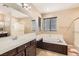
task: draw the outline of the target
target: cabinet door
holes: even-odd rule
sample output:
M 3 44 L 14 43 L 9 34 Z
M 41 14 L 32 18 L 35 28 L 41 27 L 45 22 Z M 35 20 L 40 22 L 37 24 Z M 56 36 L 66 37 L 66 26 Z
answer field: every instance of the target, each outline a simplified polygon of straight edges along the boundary
M 29 48 L 28 46 L 25 50 L 25 55 L 28 56 L 29 56 Z
M 32 46 L 30 46 L 29 49 L 29 56 L 35 56 L 36 54 L 36 46 L 34 45 Z
M 20 51 L 16 56 L 25 56 L 25 52 L 24 51 Z
M 32 46 L 30 46 L 26 48 L 26 56 L 35 56 L 36 54 L 36 46 L 34 45 Z

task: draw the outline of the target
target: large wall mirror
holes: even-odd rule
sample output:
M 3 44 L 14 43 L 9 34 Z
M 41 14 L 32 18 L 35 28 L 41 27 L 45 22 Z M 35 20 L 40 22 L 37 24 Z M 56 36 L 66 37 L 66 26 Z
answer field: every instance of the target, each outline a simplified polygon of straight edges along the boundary
M 4 17 L 1 13 L 0 15 L 0 31 L 1 33 L 4 29 Z
M 26 32 L 31 32 L 27 29 L 31 29 L 32 28 L 28 28 L 31 27 L 31 26 L 28 27 L 29 23 L 31 23 L 31 20 L 29 20 L 30 18 L 28 15 L 23 13 L 24 9 L 19 8 L 21 9 L 15 8 L 17 6 L 13 7 L 12 7 L 8 4 L 10 7 L 7 7 L 7 5 L 0 5 L 0 35 L 1 35 L 5 33 L 9 36 L 12 35 L 16 35 L 14 36 L 18 35 L 22 35 Z M 19 7 L 19 6 L 18 5 L 18 7 Z M 19 10 L 20 10 L 20 11 L 19 12 Z M 27 21 L 28 21 L 28 22 L 27 23 Z M 0 37 L 1 37 L 2 36 L 0 36 Z
M 9 30 L 10 32 L 10 18 L 9 20 L 10 16 L 2 13 L 0 13 L 0 37 L 8 36 L 10 34 Z M 1 10 L 0 12 L 2 12 Z

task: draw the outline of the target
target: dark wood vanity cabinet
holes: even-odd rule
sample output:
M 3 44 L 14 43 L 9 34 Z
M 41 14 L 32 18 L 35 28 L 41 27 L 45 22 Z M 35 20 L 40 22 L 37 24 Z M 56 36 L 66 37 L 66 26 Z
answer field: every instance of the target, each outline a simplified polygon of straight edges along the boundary
M 34 40 L 30 42 L 30 46 L 28 47 L 26 47 L 25 52 L 26 52 L 26 56 L 35 56 L 36 54 L 36 40 Z
M 37 42 L 37 48 L 43 48 L 43 38 L 42 38 L 38 41 Z
M 35 56 L 36 54 L 36 40 L 33 40 L 19 47 L 18 48 L 18 52 L 22 52 L 17 55 L 21 55 L 25 56 L 23 55 L 28 56 Z M 23 50 L 25 51 L 22 51 Z M 26 53 L 23 53 L 24 52 Z
M 25 53 L 26 51 L 26 56 L 35 56 L 36 54 L 36 46 L 34 45 L 32 46 L 30 46 L 26 48 Z
M 25 51 L 23 50 L 21 51 L 14 56 L 25 56 Z
M 29 42 L 18 47 L 5 53 L 1 55 L 0 56 L 35 56 L 36 54 L 36 40 L 33 40 Z
M 35 46 L 30 46 L 29 49 L 29 56 L 35 56 L 36 55 L 36 51 Z
M 0 56 L 13 56 L 17 54 L 17 49 L 16 48 L 14 49 L 9 51 L 1 55 Z

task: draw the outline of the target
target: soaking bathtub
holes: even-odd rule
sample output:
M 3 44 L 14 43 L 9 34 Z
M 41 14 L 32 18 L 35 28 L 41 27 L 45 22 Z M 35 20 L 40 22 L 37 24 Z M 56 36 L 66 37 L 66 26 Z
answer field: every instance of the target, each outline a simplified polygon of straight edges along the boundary
M 62 35 L 58 34 L 41 34 L 37 36 L 37 47 L 39 48 L 46 49 L 47 50 L 56 52 L 61 53 L 67 55 L 67 47 L 68 49 L 67 44 L 64 40 Z

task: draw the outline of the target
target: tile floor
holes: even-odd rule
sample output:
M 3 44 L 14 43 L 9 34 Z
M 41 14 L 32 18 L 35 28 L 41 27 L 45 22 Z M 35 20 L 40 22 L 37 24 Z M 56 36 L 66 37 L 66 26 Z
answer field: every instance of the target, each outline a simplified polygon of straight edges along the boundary
M 36 52 L 37 50 L 36 54 L 37 52 L 37 56 L 66 56 L 66 55 L 54 52 L 53 52 L 46 50 L 37 48 Z
M 67 55 L 62 54 L 50 51 L 42 49 L 37 48 L 36 50 L 37 56 L 67 56 Z M 70 49 L 68 49 L 68 56 L 74 56 L 79 56 L 79 54 L 75 54 L 77 53 L 75 52 L 71 51 L 69 51 Z M 72 49 L 74 48 L 70 48 Z M 76 49 L 74 50 L 76 51 Z M 78 53 L 78 50 L 77 52 Z

